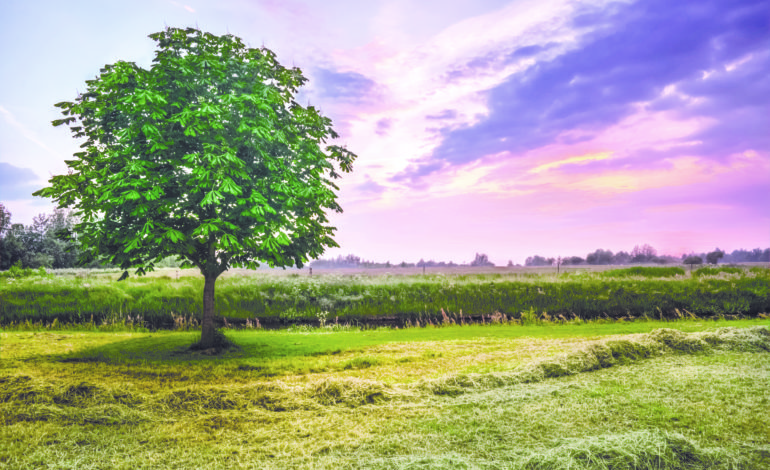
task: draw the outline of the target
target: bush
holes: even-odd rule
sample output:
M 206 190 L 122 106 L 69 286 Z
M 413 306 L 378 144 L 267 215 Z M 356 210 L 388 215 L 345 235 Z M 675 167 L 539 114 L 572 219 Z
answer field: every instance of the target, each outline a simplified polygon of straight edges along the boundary
M 22 263 L 19 261 L 6 271 L 0 271 L 0 279 L 18 279 L 36 276 L 45 277 L 50 276 L 46 270 L 45 267 L 41 266 L 36 269 L 30 268 L 22 268 Z

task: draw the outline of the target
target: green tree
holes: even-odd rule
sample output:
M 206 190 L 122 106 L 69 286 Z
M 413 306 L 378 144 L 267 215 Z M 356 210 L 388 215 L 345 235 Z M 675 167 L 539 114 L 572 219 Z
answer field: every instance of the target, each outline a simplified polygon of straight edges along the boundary
M 152 66 L 147 70 L 127 61 L 105 66 L 94 80 L 87 81 L 87 90 L 72 102 L 57 103 L 65 118 L 52 122 L 55 126 L 67 124 L 76 138 L 85 138 L 84 149 L 68 162 L 69 173 L 51 178 L 50 185 L 34 194 L 57 199 L 59 206 L 73 208 L 80 221 L 74 227 L 85 258 L 102 256 L 124 270 L 122 280 L 133 267 L 140 276 L 166 257 L 174 254 L 186 266 L 196 266 L 204 276 L 202 332 L 199 346 L 206 349 L 215 345 L 214 299 L 216 278 L 230 267 L 256 268 L 261 261 L 273 266 L 301 266 L 310 258 L 317 258 L 328 247 L 337 246 L 332 237 L 336 228 L 329 226 L 325 210 L 341 211 L 334 191 L 338 189 L 333 180 L 352 170 L 355 155 L 342 147 L 325 143 L 337 137 L 331 122 L 312 107 L 301 107 L 293 98 L 306 79 L 298 68 L 284 68 L 267 48 L 249 48 L 233 35 L 217 36 L 194 29 L 170 29 L 150 35 L 159 45 Z

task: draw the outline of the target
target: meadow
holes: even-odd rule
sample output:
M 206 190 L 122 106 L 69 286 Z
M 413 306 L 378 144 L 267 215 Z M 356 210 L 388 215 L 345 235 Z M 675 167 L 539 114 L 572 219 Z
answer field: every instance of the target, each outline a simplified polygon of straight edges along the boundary
M 5 273 L 0 282 L 0 468 L 103 469 L 229 468 L 384 469 L 764 469 L 770 467 L 770 317 L 770 269 L 758 267 L 712 267 L 695 270 L 635 267 L 554 274 L 546 271 L 345 274 L 235 273 L 218 281 L 219 312 L 241 322 L 222 330 L 232 347 L 222 352 L 190 350 L 200 333 L 195 321 L 203 282 L 189 272 L 163 271 L 117 283 L 118 272 L 78 271 L 53 274 L 40 271 Z M 259 319 L 282 329 L 259 328 Z M 376 327 L 384 318 L 393 327 Z
M 0 332 L 0 468 L 100 469 L 231 468 L 501 469 L 765 469 L 770 463 L 770 386 L 770 319 L 746 319 L 725 322 L 696 320 L 615 322 L 602 320 L 568 324 L 450 326 L 400 329 L 300 328 L 277 330 L 225 330 L 236 347 L 217 357 L 188 349 L 199 333 L 192 331 L 89 331 L 44 329 Z

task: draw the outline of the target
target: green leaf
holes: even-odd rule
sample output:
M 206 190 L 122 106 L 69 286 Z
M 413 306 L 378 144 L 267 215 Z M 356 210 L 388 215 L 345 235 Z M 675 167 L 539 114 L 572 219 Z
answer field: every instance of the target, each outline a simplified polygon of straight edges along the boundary
M 241 188 L 234 183 L 231 178 L 224 178 L 220 187 L 222 191 L 236 196 L 242 194 Z
M 122 198 L 125 200 L 136 200 L 141 198 L 141 194 L 138 191 L 134 190 L 129 190 L 122 193 Z
M 201 206 L 216 204 L 220 202 L 223 198 L 222 194 L 219 191 L 213 190 L 208 192 L 202 201 Z
M 174 229 L 168 229 L 164 234 L 164 238 L 169 239 L 171 242 L 176 243 L 179 241 L 185 240 L 185 235 L 181 232 Z

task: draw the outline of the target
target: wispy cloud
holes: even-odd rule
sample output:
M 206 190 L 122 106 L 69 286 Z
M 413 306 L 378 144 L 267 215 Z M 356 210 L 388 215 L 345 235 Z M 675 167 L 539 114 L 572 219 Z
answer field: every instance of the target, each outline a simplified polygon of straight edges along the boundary
M 172 0 L 170 0 L 170 3 L 175 6 L 181 8 L 191 13 L 196 13 L 196 11 L 192 6 Z
M 539 173 L 566 165 L 584 164 L 596 161 L 606 160 L 612 157 L 612 152 L 603 152 L 599 153 L 570 157 L 536 166 L 530 170 L 530 173 Z
M 59 156 L 30 129 L 17 120 L 13 113 L 1 105 L 0 106 L 0 115 L 2 115 L 5 122 L 16 130 L 21 135 L 26 139 L 46 151 L 53 155 Z

